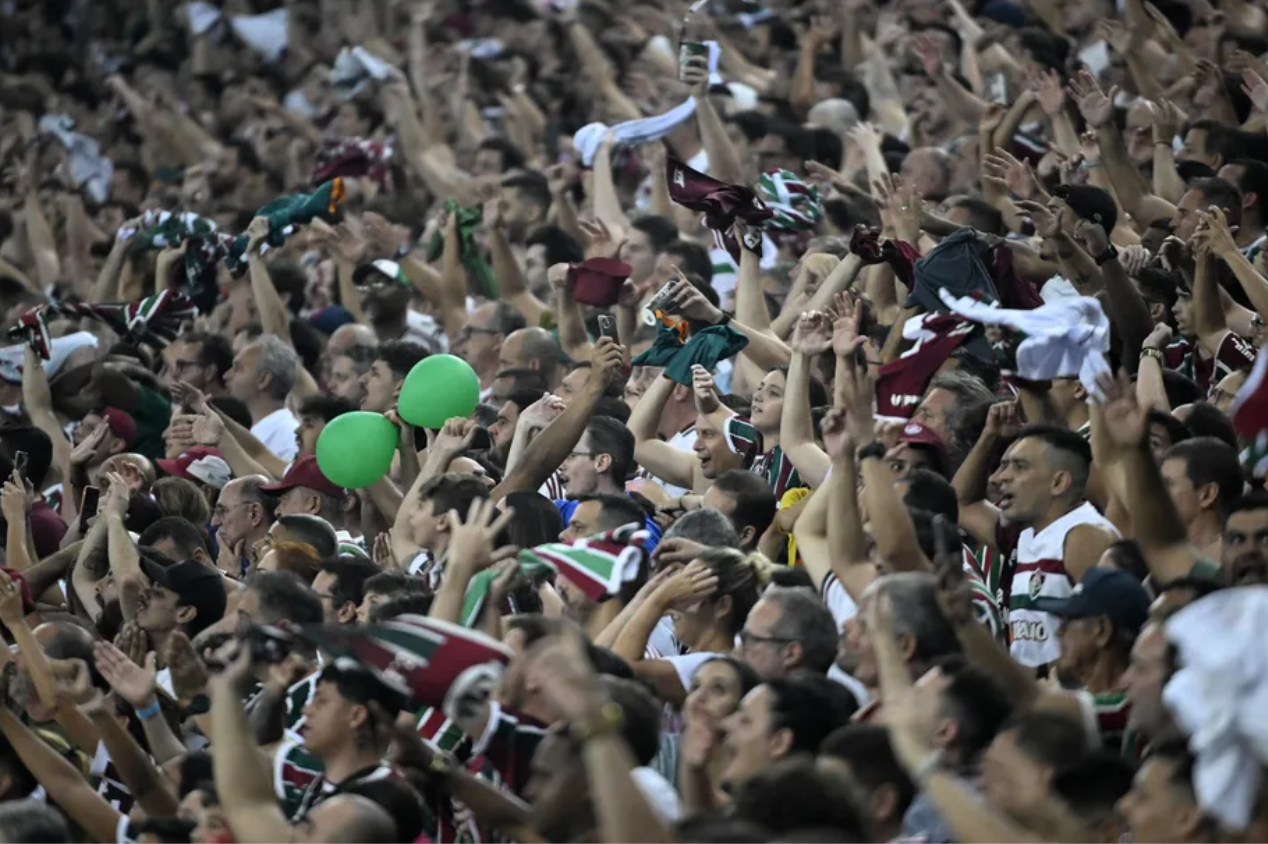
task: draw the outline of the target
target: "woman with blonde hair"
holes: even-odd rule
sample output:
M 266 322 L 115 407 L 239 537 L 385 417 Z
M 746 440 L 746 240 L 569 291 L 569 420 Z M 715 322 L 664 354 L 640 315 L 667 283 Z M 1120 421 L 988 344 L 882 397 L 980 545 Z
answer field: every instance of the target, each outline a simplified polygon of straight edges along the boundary
M 772 564 L 764 555 L 743 553 L 731 548 L 713 548 L 703 552 L 685 567 L 669 566 L 652 577 L 613 623 L 622 625 L 613 645 L 613 651 L 629 662 L 637 674 L 653 684 L 661 698 L 675 707 L 681 707 L 692 687 L 692 679 L 697 669 L 710 660 L 730 653 L 750 611 L 769 582 Z M 686 654 L 649 658 L 647 652 L 648 640 L 659 621 L 666 614 L 672 619 L 675 638 L 688 649 Z

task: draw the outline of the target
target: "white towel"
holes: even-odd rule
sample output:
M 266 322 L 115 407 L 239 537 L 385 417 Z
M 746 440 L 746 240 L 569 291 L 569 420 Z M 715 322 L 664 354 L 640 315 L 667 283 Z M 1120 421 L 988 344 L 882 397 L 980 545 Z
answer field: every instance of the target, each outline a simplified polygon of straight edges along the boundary
M 380 58 L 363 47 L 358 46 L 351 48 L 344 48 L 336 58 L 330 74 L 331 85 L 342 97 L 351 98 L 362 92 L 369 84 L 371 80 L 378 81 L 386 79 L 390 74 L 391 66 Z
M 662 114 L 628 121 L 611 128 L 614 133 L 616 146 L 638 146 L 664 137 L 695 114 L 695 98 L 688 98 L 685 102 Z M 610 127 L 600 122 L 585 125 L 574 134 L 573 143 L 585 167 L 592 166 L 595 155 Z M 721 84 L 722 78 L 716 73 L 722 50 L 718 42 L 708 41 L 706 45 L 709 51 L 708 66 L 711 84 Z
M 47 378 L 52 379 L 62 368 L 72 352 L 84 346 L 98 347 L 99 343 L 96 336 L 86 331 L 82 331 L 60 337 L 52 338 L 50 342 L 50 359 L 42 364 Z M 21 383 L 25 344 L 18 344 L 0 348 L 0 378 L 14 384 Z
M 1182 609 L 1166 622 L 1166 637 L 1177 648 L 1181 667 L 1163 689 L 1163 701 L 1189 738 L 1189 747 L 1196 757 L 1194 786 L 1200 806 L 1229 828 L 1244 831 L 1252 817 L 1260 783 L 1262 767 L 1268 760 L 1268 652 L 1263 647 L 1262 620 L 1268 616 L 1268 586 L 1246 586 L 1218 591 Z
M 1110 371 L 1105 356 L 1109 348 L 1110 324 L 1098 301 L 1089 297 L 1056 300 L 1033 310 L 1016 310 L 997 308 L 967 297 L 957 298 L 940 289 L 939 296 L 951 311 L 974 322 L 1007 326 L 1027 336 L 1016 352 L 1018 375 L 1031 380 L 1045 380 L 1057 377 L 1077 376 L 1089 395 L 1100 397 L 1095 378 Z
M 238 16 L 230 19 L 231 26 L 236 36 L 268 62 L 277 61 L 288 46 L 288 23 L 289 9 L 280 8 L 267 13 L 253 16 Z
M 98 142 L 87 135 L 73 131 L 74 123 L 72 118 L 64 114 L 45 114 L 38 122 L 39 131 L 54 136 L 66 149 L 71 178 L 76 186 L 83 188 L 94 202 L 102 203 L 109 197 L 114 170 L 112 160 L 101 154 Z

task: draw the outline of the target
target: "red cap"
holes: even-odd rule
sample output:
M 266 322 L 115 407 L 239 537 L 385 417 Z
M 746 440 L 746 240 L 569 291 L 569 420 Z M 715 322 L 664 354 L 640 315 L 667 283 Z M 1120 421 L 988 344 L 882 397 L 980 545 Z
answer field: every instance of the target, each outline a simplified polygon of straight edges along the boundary
M 222 488 L 232 477 L 232 473 L 220 450 L 216 448 L 203 446 L 193 446 L 175 459 L 158 459 L 155 464 L 168 475 L 205 483 L 218 489 Z
M 111 431 L 115 436 L 124 441 L 126 447 L 130 448 L 136 440 L 137 432 L 137 426 L 134 418 L 127 412 L 111 407 L 105 407 L 101 412 Z
M 897 442 L 934 451 L 935 468 L 942 472 L 946 471 L 948 464 L 948 457 L 944 441 L 936 431 L 918 422 L 909 421 L 903 427 Z
M 260 486 L 261 491 L 269 493 L 280 493 L 296 487 L 304 487 L 326 495 L 342 498 L 346 493 L 344 489 L 333 484 L 322 473 L 314 456 L 308 455 L 295 460 L 280 483 Z

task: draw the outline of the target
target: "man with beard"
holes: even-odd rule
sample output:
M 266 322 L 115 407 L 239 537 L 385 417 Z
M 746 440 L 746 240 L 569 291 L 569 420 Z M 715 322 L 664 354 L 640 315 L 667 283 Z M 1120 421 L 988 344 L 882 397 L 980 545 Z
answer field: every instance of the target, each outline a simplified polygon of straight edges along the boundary
M 442 352 L 446 350 L 443 335 L 432 316 L 419 313 L 410 308 L 413 292 L 413 285 L 398 262 L 381 259 L 358 268 L 354 273 L 353 282 L 359 294 L 362 311 L 374 330 L 380 342 L 405 341 L 417 344 L 430 352 Z

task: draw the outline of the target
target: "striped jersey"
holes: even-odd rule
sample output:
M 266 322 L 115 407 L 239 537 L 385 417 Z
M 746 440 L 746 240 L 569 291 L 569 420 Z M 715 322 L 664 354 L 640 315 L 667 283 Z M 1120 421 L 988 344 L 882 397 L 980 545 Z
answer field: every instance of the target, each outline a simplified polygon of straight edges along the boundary
M 1024 665 L 1035 667 L 1056 661 L 1061 652 L 1057 634 L 1058 620 L 1053 614 L 1036 609 L 1036 599 L 1064 599 L 1072 593 L 1074 585 L 1064 566 L 1065 540 L 1071 530 L 1082 525 L 1092 525 L 1106 530 L 1117 538 L 1120 532 L 1090 503 L 1084 502 L 1037 533 L 1029 526 L 1017 533 L 1016 526 L 1001 527 L 997 536 L 997 545 L 1001 551 L 1008 551 L 1012 561 L 1008 613 L 1012 656 Z
M 1214 358 L 1207 357 L 1198 345 L 1183 338 L 1178 338 L 1168 345 L 1163 351 L 1166 366 L 1193 380 L 1204 395 L 1222 379 L 1233 372 L 1240 370 L 1248 371 L 1253 367 L 1256 353 L 1253 345 L 1243 337 L 1230 331 L 1221 339 Z
M 805 485 L 791 462 L 784 454 L 780 447 L 774 446 L 768 451 L 764 450 L 763 437 L 748 419 L 733 415 L 726 420 L 723 431 L 728 447 L 732 452 L 743 456 L 750 472 L 764 477 L 771 486 L 778 501 L 789 489 Z
M 1123 691 L 1096 694 L 1083 690 L 1078 695 L 1091 745 L 1115 753 L 1119 753 L 1133 763 L 1138 762 L 1144 746 L 1140 736 L 1127 728 L 1131 710 L 1131 702 Z

